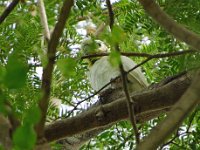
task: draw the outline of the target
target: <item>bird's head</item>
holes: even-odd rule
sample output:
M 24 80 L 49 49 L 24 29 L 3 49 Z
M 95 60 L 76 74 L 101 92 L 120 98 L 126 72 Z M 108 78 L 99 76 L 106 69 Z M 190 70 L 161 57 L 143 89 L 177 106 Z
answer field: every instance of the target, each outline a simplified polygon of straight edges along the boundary
M 105 53 L 109 52 L 109 48 L 104 44 L 105 43 L 99 40 L 94 40 L 88 39 L 90 40 L 86 40 L 82 43 L 81 47 L 83 51 L 84 55 L 96 54 L 101 53 Z M 93 58 L 88 58 L 87 61 L 89 64 L 89 66 L 93 64 L 99 59 L 101 58 L 99 57 L 91 57 Z

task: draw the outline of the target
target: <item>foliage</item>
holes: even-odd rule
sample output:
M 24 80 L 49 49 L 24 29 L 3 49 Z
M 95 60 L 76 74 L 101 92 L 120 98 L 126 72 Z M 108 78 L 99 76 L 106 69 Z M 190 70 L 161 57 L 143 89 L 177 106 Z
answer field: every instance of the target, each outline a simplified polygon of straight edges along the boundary
M 43 32 L 35 1 L 28 0 L 24 3 L 21 1 L 15 9 L 0 26 L 0 110 L 2 113 L 4 100 L 12 105 L 12 114 L 24 123 L 16 131 L 13 138 L 14 144 L 16 149 L 32 149 L 36 140 L 36 136 L 33 128 L 39 119 L 39 110 L 36 106 L 41 96 L 41 71 L 37 71 L 46 65 L 46 57 L 44 54 L 47 48 L 47 44 L 43 36 Z M 80 58 L 82 55 L 80 47 L 81 42 L 86 37 L 77 32 L 78 26 L 77 24 L 84 20 L 88 22 L 92 21 L 97 27 L 103 22 L 108 22 L 108 16 L 106 7 L 104 2 L 96 0 L 77 0 L 65 28 L 56 52 L 57 61 L 53 73 L 51 92 L 51 98 L 55 97 L 60 99 L 67 107 L 66 114 L 61 114 L 64 116 L 59 116 L 57 108 L 53 107 L 49 107 L 48 112 L 48 118 L 52 121 L 60 117 L 72 116 L 81 110 L 89 106 L 95 99 L 86 101 L 74 109 L 77 103 L 86 98 L 94 92 L 91 88 L 86 77 L 87 67 L 85 63 Z M 153 54 L 157 53 L 170 52 L 189 49 L 188 46 L 174 38 L 147 16 L 142 7 L 136 0 L 120 0 L 112 4 L 115 15 L 115 19 L 116 25 L 112 33 L 107 29 L 104 30 L 99 39 L 105 42 L 113 49 L 113 43 L 119 42 L 120 49 L 124 52 L 141 52 Z M 169 58 L 155 59 L 147 63 L 143 67 L 144 71 L 149 83 L 155 83 L 167 77 L 199 66 L 199 55 L 194 55 L 190 54 L 181 56 Z M 132 149 L 135 145 L 135 141 L 132 132 L 131 126 L 127 121 L 122 121 L 102 133 L 96 138 L 92 139 L 89 143 L 82 147 L 82 149 L 122 149 L 127 148 Z M 172 17 L 180 23 L 197 33 L 200 33 L 199 10 L 200 2 L 197 0 L 187 1 L 177 0 L 157 0 L 161 7 Z M 191 114 L 185 121 L 183 125 L 178 129 L 178 135 L 175 133 L 168 141 L 176 136 L 176 138 L 162 147 L 173 149 L 200 149 L 200 125 L 200 116 L 199 107 L 195 110 L 195 115 Z M 60 9 L 62 5 L 62 1 L 50 0 L 44 0 L 50 29 L 52 31 L 57 20 Z M 145 136 L 164 116 L 160 117 L 139 125 L 142 136 Z M 114 65 L 119 64 L 119 54 L 113 51 L 110 57 L 116 59 L 112 59 Z M 0 13 L 2 13 L 8 2 L 7 0 L 0 1 Z M 144 58 L 132 57 L 137 63 L 141 62 Z M 71 109 L 74 113 L 69 113 Z M 32 14 L 35 10 L 36 15 Z

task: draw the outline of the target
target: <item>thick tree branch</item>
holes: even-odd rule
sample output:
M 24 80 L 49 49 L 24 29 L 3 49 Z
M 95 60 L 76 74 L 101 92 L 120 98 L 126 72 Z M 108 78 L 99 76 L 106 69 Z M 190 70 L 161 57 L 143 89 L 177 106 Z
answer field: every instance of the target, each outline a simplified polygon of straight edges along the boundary
M 80 134 L 87 131 L 94 129 L 101 128 L 119 121 L 122 120 L 128 119 L 128 114 L 126 102 L 125 97 L 116 99 L 115 101 L 100 107 L 94 107 L 74 117 L 58 121 L 52 124 L 45 127 L 45 136 L 48 141 L 53 141 L 58 140 L 62 138 L 72 136 L 76 134 Z M 187 75 L 181 76 L 183 77 L 178 78 L 171 82 L 161 87 L 151 90 L 149 90 L 131 95 L 134 99 L 136 103 L 135 108 L 136 118 L 138 122 L 145 121 L 145 116 L 152 113 L 152 112 L 162 110 L 170 107 L 179 99 L 189 86 L 191 82 Z M 100 121 L 98 119 L 97 114 L 102 111 L 103 108 L 104 119 Z
M 155 0 L 139 0 L 139 1 L 142 5 L 147 13 L 157 22 L 163 27 L 170 33 L 176 37 L 178 39 L 186 43 L 194 48 L 194 49 L 199 50 L 200 50 L 200 37 L 195 33 L 185 28 L 181 25 L 176 22 L 172 19 L 163 11 L 161 9 L 156 3 Z
M 39 102 L 39 107 L 41 111 L 41 119 L 39 123 L 37 124 L 36 128 L 37 134 L 39 139 L 42 139 L 44 136 L 44 126 L 46 119 L 46 115 L 49 101 L 50 93 L 51 82 L 52 76 L 53 68 L 55 61 L 56 48 L 59 42 L 59 39 L 62 34 L 65 24 L 66 21 L 69 16 L 70 11 L 72 6 L 73 6 L 74 2 L 73 0 L 65 0 L 61 9 L 60 17 L 59 18 L 51 37 L 50 41 L 49 41 L 47 54 L 48 58 L 48 62 L 46 66 L 45 68 L 44 66 L 42 77 L 42 90 L 43 94 L 41 99 Z
M 164 120 L 156 126 L 146 138 L 136 149 L 139 150 L 153 150 L 157 148 L 174 130 L 182 123 L 185 118 L 190 112 L 190 111 L 194 109 L 194 108 L 200 101 L 200 73 L 198 70 L 197 73 L 190 87 L 183 95 L 180 99 L 173 107 L 170 112 Z
M 0 130 L 1 128 L 0 133 L 0 147 L 6 150 L 10 150 L 12 145 L 12 141 L 10 136 L 11 126 L 11 125 L 8 119 L 1 114 L 0 115 Z
M 12 9 L 13 11 L 15 7 L 16 7 L 20 0 L 13 0 L 10 4 L 5 10 L 0 17 L 0 25 L 12 11 Z

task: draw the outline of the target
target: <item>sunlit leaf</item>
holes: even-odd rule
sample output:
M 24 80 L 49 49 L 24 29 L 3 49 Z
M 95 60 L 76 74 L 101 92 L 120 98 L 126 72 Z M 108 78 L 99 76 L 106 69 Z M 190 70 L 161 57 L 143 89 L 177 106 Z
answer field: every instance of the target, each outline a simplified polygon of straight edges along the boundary
M 120 61 L 120 53 L 117 51 L 113 50 L 113 52 L 112 50 L 109 56 L 109 60 L 112 66 L 113 65 L 114 67 L 118 67 L 120 63 L 121 59 Z
M 31 124 L 29 125 L 34 124 L 35 124 L 39 121 L 40 117 L 40 111 L 38 107 L 36 106 L 35 106 L 31 107 L 31 108 L 27 110 L 24 120 L 24 122 L 27 124 Z

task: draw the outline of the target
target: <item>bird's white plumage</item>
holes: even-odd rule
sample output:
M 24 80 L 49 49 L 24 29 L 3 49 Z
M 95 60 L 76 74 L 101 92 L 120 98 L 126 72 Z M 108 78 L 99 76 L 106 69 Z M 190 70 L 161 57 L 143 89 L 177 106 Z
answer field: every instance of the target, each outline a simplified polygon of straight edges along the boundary
M 121 74 L 120 71 L 119 67 L 114 67 L 110 64 L 109 60 L 109 56 L 103 56 L 105 57 L 98 58 L 98 59 L 95 63 L 90 66 L 89 65 L 89 70 L 87 75 L 93 89 L 97 91 L 101 89 L 103 87 L 113 79 Z M 140 67 L 137 68 L 129 73 L 127 77 L 128 79 L 128 87 L 131 93 L 132 92 L 137 91 L 142 89 L 148 86 L 148 84 L 144 75 L 142 72 Z M 106 52 L 110 52 L 109 48 L 105 45 L 103 41 L 97 40 L 91 41 L 91 39 L 87 39 L 83 41 L 82 48 L 83 50 L 87 55 L 88 49 L 93 42 L 95 41 L 97 47 L 93 52 L 99 53 Z M 129 71 L 131 69 L 136 66 L 136 64 L 133 60 L 128 57 L 125 56 L 121 56 L 121 60 L 123 67 L 125 71 Z M 111 88 L 111 85 L 108 86 L 101 91 L 103 91 L 109 88 Z
M 102 87 L 108 83 L 113 79 L 118 76 L 120 76 L 120 72 L 119 68 L 115 67 L 112 66 L 109 61 L 109 56 L 104 56 L 98 60 L 89 68 L 88 77 L 90 82 L 93 89 L 97 91 L 102 88 Z M 140 68 L 137 68 L 129 73 L 128 76 L 128 82 L 129 90 L 131 90 L 131 92 L 140 90 L 148 86 L 148 84 L 145 77 Z M 129 58 L 125 56 L 121 56 L 121 61 L 123 65 L 124 70 L 127 71 L 128 71 L 133 68 L 136 64 L 134 61 Z M 105 90 L 112 87 L 109 84 L 104 90 Z

